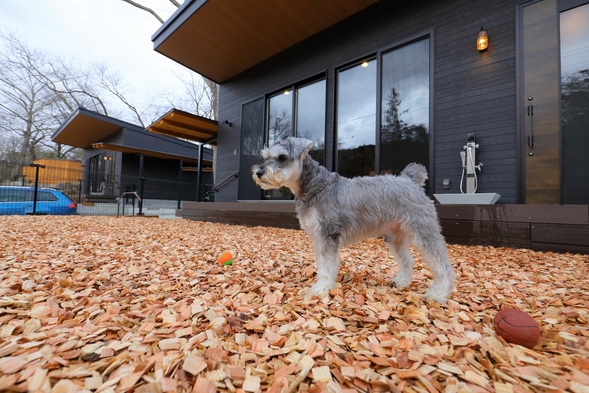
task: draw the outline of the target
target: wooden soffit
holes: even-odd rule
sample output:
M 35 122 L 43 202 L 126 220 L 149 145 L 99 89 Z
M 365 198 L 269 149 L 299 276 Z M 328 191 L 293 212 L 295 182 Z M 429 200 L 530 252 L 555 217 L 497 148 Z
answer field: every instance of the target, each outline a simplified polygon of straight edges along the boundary
M 133 129 L 142 129 L 135 125 L 91 111 L 81 108 L 77 108 L 52 135 L 52 141 L 58 143 L 84 149 L 88 148 L 94 143 L 103 140 L 112 134 L 124 128 Z
M 170 136 L 201 143 L 216 145 L 216 140 L 218 129 L 218 125 L 217 121 L 212 120 L 183 111 L 177 109 L 173 109 L 157 120 L 146 129 L 150 132 Z
M 377 2 L 377 0 L 191 0 L 187 0 L 152 37 L 156 51 L 200 74 L 218 83 L 222 83 L 234 76 L 335 24 Z

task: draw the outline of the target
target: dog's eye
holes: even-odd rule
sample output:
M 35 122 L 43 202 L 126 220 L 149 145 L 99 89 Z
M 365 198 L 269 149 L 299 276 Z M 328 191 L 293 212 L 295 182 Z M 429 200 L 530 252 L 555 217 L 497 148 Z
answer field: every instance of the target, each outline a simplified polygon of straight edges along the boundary
M 287 160 L 287 156 L 282 154 L 283 155 L 279 155 L 278 157 L 278 161 L 283 162 L 285 162 Z

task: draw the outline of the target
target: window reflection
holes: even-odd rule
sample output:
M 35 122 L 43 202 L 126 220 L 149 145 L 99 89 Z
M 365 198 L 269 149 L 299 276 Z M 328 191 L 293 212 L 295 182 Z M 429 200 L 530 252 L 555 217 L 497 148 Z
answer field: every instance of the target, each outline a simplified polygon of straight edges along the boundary
M 291 129 L 292 119 L 292 90 L 285 90 L 285 91 L 272 97 L 270 97 L 268 110 L 269 115 L 268 128 L 268 146 L 272 145 L 274 141 L 282 139 L 288 136 L 292 135 Z
M 292 135 L 292 89 L 289 89 L 269 98 L 268 103 L 268 146 L 270 146 L 276 141 Z M 277 190 L 264 190 L 264 198 L 269 199 L 291 199 L 291 193 L 288 188 L 283 187 Z
M 380 168 L 381 173 L 399 174 L 406 165 L 412 162 L 422 163 L 427 168 L 429 164 L 429 77 L 430 73 L 429 54 L 429 37 L 386 53 L 382 57 L 382 72 L 381 155 Z
M 318 161 L 323 165 L 325 153 L 325 127 L 326 85 L 325 78 L 307 85 L 295 88 L 295 113 L 293 117 L 293 89 L 290 88 L 268 98 L 268 132 L 267 145 L 271 145 L 276 141 L 292 135 L 307 138 L 313 141 L 313 147 L 310 153 L 311 157 Z M 264 198 L 269 199 L 292 199 L 291 191 L 285 187 L 279 190 L 270 190 L 264 191 Z
M 353 177 L 367 175 L 374 175 L 375 167 L 375 132 L 376 110 L 376 61 L 372 60 L 342 71 L 338 72 L 337 101 L 337 170 L 342 176 Z
M 309 139 L 313 142 L 313 146 L 310 152 L 311 157 L 324 166 L 325 146 L 326 86 L 325 80 L 321 80 L 297 89 L 296 136 Z
M 586 204 L 589 199 L 589 156 L 586 151 L 589 144 L 589 43 L 586 38 L 589 34 L 589 3 L 561 13 L 560 17 L 561 35 L 561 88 L 563 155 L 563 204 Z

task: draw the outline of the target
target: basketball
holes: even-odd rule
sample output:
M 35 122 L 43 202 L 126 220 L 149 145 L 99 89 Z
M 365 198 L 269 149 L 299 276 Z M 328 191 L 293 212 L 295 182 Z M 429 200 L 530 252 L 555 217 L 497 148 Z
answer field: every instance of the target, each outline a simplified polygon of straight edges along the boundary
M 501 310 L 495 315 L 493 324 L 496 333 L 510 343 L 521 345 L 528 348 L 532 348 L 538 343 L 540 336 L 540 329 L 536 321 L 528 314 L 522 311 L 511 308 Z

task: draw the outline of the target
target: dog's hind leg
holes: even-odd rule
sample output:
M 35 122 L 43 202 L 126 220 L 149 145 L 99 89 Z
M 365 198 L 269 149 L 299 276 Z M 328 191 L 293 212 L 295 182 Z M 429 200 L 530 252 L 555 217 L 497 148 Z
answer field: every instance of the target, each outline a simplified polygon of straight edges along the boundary
M 453 289 L 456 275 L 453 268 L 448 259 L 446 245 L 444 238 L 438 231 L 428 227 L 424 227 L 421 232 L 414 235 L 413 245 L 422 255 L 425 263 L 432 273 L 433 279 L 433 283 L 424 296 L 441 304 L 445 304 Z
M 400 231 L 394 234 L 389 234 L 385 235 L 383 240 L 390 250 L 398 266 L 399 271 L 391 281 L 391 285 L 400 288 L 406 287 L 411 284 L 414 262 L 414 260 L 409 249 L 409 242 L 406 235 Z
M 308 298 L 316 294 L 327 291 L 334 287 L 337 278 L 340 262 L 339 258 L 340 248 L 337 239 L 314 239 L 313 243 L 316 257 L 317 273 L 317 280 L 307 293 L 306 296 Z

